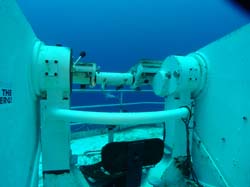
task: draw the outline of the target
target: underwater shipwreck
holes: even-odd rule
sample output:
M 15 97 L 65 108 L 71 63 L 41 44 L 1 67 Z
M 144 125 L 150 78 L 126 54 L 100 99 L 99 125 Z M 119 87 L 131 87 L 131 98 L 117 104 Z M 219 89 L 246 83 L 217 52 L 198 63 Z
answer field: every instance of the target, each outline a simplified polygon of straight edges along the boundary
M 246 25 L 220 39 L 213 42 L 184 56 L 171 55 L 162 60 L 142 60 L 136 64 L 124 73 L 116 72 L 103 72 L 96 63 L 83 62 L 86 53 L 82 52 L 77 60 L 73 60 L 71 48 L 59 45 L 51 46 L 46 44 L 37 38 L 30 25 L 14 0 L 0 0 L 0 22 L 2 26 L 0 33 L 0 104 L 1 132 L 0 141 L 1 155 L 0 163 L 2 170 L 0 174 L 1 186 L 6 187 L 18 186 L 25 187 L 134 187 L 250 187 L 250 164 L 249 160 L 250 128 L 250 25 Z M 162 110 L 141 112 L 132 112 L 121 110 L 117 112 L 105 112 L 91 110 L 104 105 L 84 106 L 71 106 L 71 97 L 74 92 L 81 93 L 104 93 L 108 97 L 117 97 L 119 104 L 110 104 L 106 107 L 139 106 L 146 103 L 127 103 L 122 100 L 127 94 L 136 92 L 136 95 L 150 93 L 158 97 L 162 98 L 162 102 L 149 102 L 145 104 L 162 106 Z M 87 125 L 90 129 L 72 132 L 71 127 Z M 90 128 L 96 124 L 101 128 Z

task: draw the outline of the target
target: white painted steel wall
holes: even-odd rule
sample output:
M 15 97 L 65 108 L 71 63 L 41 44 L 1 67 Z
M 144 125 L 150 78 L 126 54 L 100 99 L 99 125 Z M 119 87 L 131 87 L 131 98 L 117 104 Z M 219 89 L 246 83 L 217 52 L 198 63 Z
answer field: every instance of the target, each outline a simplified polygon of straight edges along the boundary
M 197 125 L 196 130 L 197 134 L 200 138 L 200 142 L 196 138 L 193 146 L 193 150 L 195 167 L 197 172 L 198 178 L 207 183 L 215 186 L 250 187 L 250 96 L 250 24 L 203 48 L 198 51 L 205 57 L 209 65 L 208 76 L 208 80 L 206 88 L 202 95 L 197 99 L 195 119 Z M 206 153 L 207 150 L 216 165 L 218 168 L 217 171 Z M 220 178 L 218 171 L 224 176 Z
M 31 76 L 30 71 L 32 61 L 33 47 L 36 40 L 37 40 L 30 26 L 16 4 L 15 0 L 0 0 L 0 82 L 0 130 L 1 134 L 0 139 L 0 186 L 7 187 L 27 187 L 31 185 L 30 183 L 32 178 L 34 163 L 38 146 L 38 129 L 36 104 L 36 100 L 35 96 L 32 92 L 30 81 Z M 1 89 L 7 89 L 9 94 L 5 94 L 7 93 Z M 6 97 L 8 98 L 10 103 L 6 102 Z

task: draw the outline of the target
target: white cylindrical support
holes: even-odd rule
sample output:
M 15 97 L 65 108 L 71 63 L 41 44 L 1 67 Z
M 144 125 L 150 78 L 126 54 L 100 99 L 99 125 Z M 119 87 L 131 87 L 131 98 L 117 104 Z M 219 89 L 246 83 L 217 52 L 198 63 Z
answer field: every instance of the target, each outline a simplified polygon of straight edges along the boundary
M 96 84 L 114 85 L 116 86 L 123 85 L 132 85 L 133 81 L 133 75 L 130 73 L 119 73 L 103 72 L 98 72 L 100 73 L 96 73 Z
M 179 95 L 182 93 L 190 93 L 193 98 L 197 97 L 202 90 L 205 85 L 207 77 L 207 65 L 205 59 L 199 53 L 193 53 L 187 56 L 170 56 L 166 58 L 161 67 L 161 68 L 154 77 L 152 86 L 154 91 L 156 95 L 163 97 L 173 95 Z
M 185 107 L 164 111 L 147 112 L 125 113 L 119 113 L 99 112 L 79 111 L 63 109 L 54 109 L 51 113 L 54 117 L 71 122 L 77 122 L 94 124 L 113 125 L 126 125 L 145 124 L 160 123 L 166 121 L 170 119 L 177 119 L 184 118 L 188 117 L 189 113 L 189 110 Z
M 78 73 L 87 72 L 91 73 L 96 71 L 96 64 L 92 63 L 94 64 L 90 63 L 83 63 L 85 64 L 81 64 L 75 65 L 73 67 L 73 72 Z

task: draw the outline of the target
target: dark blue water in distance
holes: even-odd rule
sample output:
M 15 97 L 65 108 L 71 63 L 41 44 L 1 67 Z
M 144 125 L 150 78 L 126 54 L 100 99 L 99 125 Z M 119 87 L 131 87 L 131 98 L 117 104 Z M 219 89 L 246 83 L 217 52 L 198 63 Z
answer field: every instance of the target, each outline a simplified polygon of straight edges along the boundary
M 33 28 L 37 36 L 47 44 L 52 45 L 59 43 L 72 48 L 74 57 L 77 58 L 80 51 L 84 50 L 88 53 L 84 61 L 94 62 L 101 67 L 101 71 L 122 72 L 126 72 L 141 59 L 148 59 L 163 60 L 169 55 L 184 55 L 200 48 L 249 22 L 249 17 L 242 11 L 236 8 L 231 4 L 224 0 L 119 0 L 38 0 L 34 1 L 30 0 L 17 0 L 20 6 Z M 79 94 L 73 93 L 72 98 L 72 105 L 82 105 L 112 103 L 118 103 L 118 98 L 106 98 L 104 94 Z M 136 94 L 125 94 L 124 102 L 147 101 L 162 101 L 162 99 L 150 94 L 134 93 Z M 145 106 L 136 107 L 124 107 L 123 109 L 127 111 L 140 111 L 161 110 L 162 106 Z M 99 111 L 118 111 L 120 107 L 110 109 L 104 108 L 96 109 Z

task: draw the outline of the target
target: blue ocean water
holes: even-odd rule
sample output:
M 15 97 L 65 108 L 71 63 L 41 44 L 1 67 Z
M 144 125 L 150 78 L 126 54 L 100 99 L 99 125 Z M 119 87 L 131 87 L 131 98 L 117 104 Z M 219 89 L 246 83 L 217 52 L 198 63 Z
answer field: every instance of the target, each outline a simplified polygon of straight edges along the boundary
M 168 0 L 76 0 L 69 1 L 63 0 L 35 0 L 37 1 L 18 0 L 18 2 L 38 37 L 47 44 L 53 45 L 59 43 L 72 48 L 74 57 L 77 58 L 80 51 L 83 50 L 87 52 L 87 56 L 84 60 L 90 62 L 95 62 L 101 67 L 101 71 L 122 72 L 127 71 L 142 58 L 161 60 L 165 58 L 169 55 L 184 55 L 198 49 L 249 22 L 249 18 L 240 10 L 236 8 L 226 1 L 222 0 L 176 0 L 172 1 Z M 72 98 L 72 105 L 96 104 L 107 103 L 118 103 L 118 99 L 114 98 L 107 99 L 104 94 L 79 94 L 73 93 Z M 136 94 L 125 94 L 124 102 L 147 101 L 162 101 L 162 98 L 157 97 L 152 94 Z M 159 106 L 145 106 L 141 107 L 134 107 L 124 108 L 128 111 L 149 110 L 155 110 L 160 109 Z

